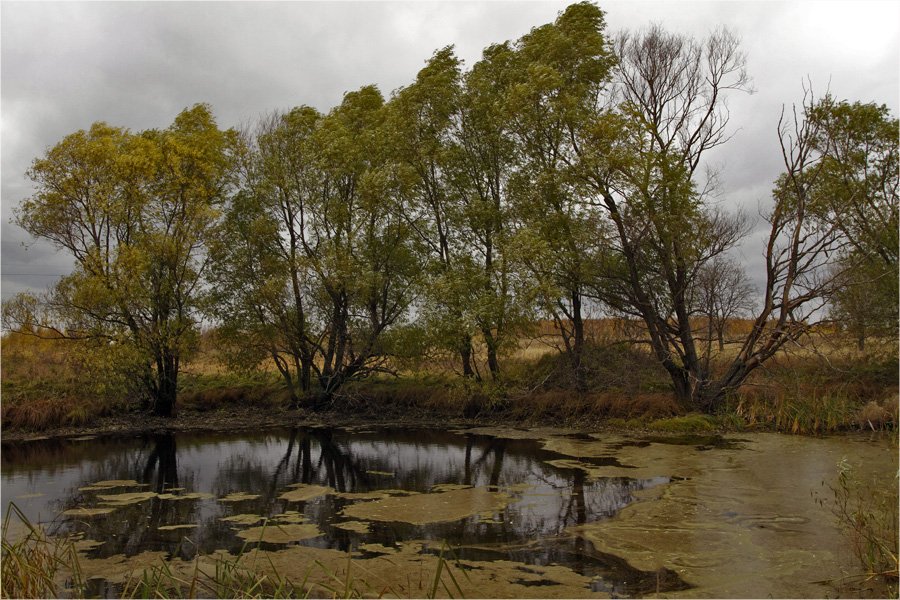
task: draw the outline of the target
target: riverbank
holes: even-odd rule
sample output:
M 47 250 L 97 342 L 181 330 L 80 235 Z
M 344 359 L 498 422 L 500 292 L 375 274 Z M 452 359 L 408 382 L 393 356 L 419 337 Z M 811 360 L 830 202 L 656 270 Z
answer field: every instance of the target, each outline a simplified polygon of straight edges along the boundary
M 139 392 L 114 385 L 114 381 L 81 368 L 62 343 L 3 338 L 1 439 L 10 441 L 46 437 L 209 429 L 224 430 L 316 424 L 341 424 L 468 425 L 550 426 L 589 429 L 694 433 L 740 431 L 776 431 L 798 434 L 819 434 L 858 430 L 894 429 L 898 420 L 897 358 L 894 352 L 841 353 L 835 348 L 826 361 L 818 354 L 780 356 L 758 372 L 712 415 L 689 414 L 676 404 L 667 375 L 650 356 L 622 348 L 597 348 L 589 355 L 587 392 L 577 392 L 563 376 L 567 371 L 561 357 L 551 354 L 508 358 L 502 380 L 480 382 L 461 377 L 436 365 L 346 384 L 326 407 L 293 409 L 278 373 L 264 370 L 234 370 L 218 359 L 208 347 L 181 373 L 175 418 L 153 418 L 141 404 Z

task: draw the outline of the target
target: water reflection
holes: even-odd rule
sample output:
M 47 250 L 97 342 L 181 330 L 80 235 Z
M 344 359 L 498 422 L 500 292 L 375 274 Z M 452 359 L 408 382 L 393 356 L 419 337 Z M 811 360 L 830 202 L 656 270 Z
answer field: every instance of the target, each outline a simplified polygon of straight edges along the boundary
M 324 534 L 292 544 L 356 551 L 365 544 L 388 546 L 411 540 L 446 541 L 459 551 L 459 558 L 512 560 L 528 565 L 562 564 L 594 579 L 594 589 L 617 593 L 643 593 L 655 590 L 661 580 L 663 590 L 680 589 L 684 584 L 672 573 L 640 572 L 613 556 L 599 553 L 582 537 L 565 535 L 566 527 L 582 525 L 613 514 L 632 501 L 634 491 L 667 482 L 669 478 L 637 479 L 618 477 L 590 479 L 582 469 L 557 467 L 547 463 L 564 457 L 544 449 L 535 441 L 428 430 L 382 429 L 375 431 L 298 427 L 290 430 L 249 434 L 166 434 L 76 442 L 57 440 L 3 446 L 3 503 L 17 502 L 32 520 L 48 522 L 53 533 L 74 532 L 105 543 L 90 552 L 93 559 L 156 549 L 186 559 L 221 548 L 236 552 L 244 545 L 239 526 L 222 518 L 245 514 L 272 517 L 293 510 Z M 349 519 L 340 512 L 351 503 L 374 500 L 347 496 L 381 491 L 386 494 L 427 493 L 449 484 L 486 488 L 510 497 L 501 509 L 477 512 L 454 521 L 415 525 L 398 515 L 396 521 L 371 521 L 368 532 L 357 532 L 334 526 Z M 113 496 L 153 491 L 153 497 L 123 505 L 98 518 L 54 517 L 67 509 L 105 507 Z M 297 502 L 281 497 L 294 484 L 325 486 L 335 491 Z M 111 489 L 91 489 L 97 481 L 134 481 Z M 234 502 L 222 499 L 239 491 L 247 494 Z M 44 495 L 26 500 L 16 499 L 36 492 Z M 262 548 L 277 549 L 285 546 L 263 543 Z

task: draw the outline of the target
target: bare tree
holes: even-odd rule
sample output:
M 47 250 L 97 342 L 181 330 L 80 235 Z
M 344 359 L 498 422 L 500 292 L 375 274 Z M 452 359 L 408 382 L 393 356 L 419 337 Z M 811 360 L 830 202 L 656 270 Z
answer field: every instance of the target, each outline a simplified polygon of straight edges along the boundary
M 691 298 L 692 312 L 702 317 L 706 325 L 706 356 L 710 355 L 713 340 L 717 341 L 719 351 L 723 350 L 725 345 L 725 334 L 729 320 L 749 316 L 755 308 L 754 299 L 756 291 L 748 279 L 742 266 L 729 258 L 718 256 L 699 269 L 692 291 Z

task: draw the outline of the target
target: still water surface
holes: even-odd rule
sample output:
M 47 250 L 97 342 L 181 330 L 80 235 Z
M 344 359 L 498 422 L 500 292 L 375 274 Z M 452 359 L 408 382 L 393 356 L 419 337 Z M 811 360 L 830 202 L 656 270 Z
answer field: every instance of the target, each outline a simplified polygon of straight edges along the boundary
M 249 542 L 281 560 L 288 570 L 305 555 L 321 561 L 348 554 L 375 572 L 379 561 L 392 561 L 393 570 L 410 570 L 448 544 L 477 596 L 643 596 L 654 594 L 701 596 L 826 596 L 838 591 L 819 582 L 851 568 L 844 540 L 821 502 L 842 458 L 853 462 L 869 476 L 882 477 L 886 485 L 896 485 L 896 448 L 889 440 L 854 438 L 816 439 L 769 435 L 695 438 L 627 437 L 559 431 L 479 428 L 462 431 L 391 429 L 298 428 L 251 433 L 179 434 L 61 439 L 2 445 L 2 496 L 4 515 L 11 501 L 54 534 L 76 533 L 85 541 L 85 566 L 98 577 L 114 581 L 113 571 L 141 567 L 131 559 L 188 560 L 222 550 L 236 554 Z M 417 595 L 408 575 L 405 584 L 394 582 L 392 590 Z

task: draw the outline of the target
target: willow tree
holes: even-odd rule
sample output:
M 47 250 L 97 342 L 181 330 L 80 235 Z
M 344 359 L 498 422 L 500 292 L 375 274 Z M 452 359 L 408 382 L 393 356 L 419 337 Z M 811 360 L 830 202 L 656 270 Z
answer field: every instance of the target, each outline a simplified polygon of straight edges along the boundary
M 616 60 L 605 34 L 605 24 L 603 12 L 591 3 L 583 2 L 569 6 L 553 23 L 536 28 L 516 42 L 513 48 L 514 75 L 507 91 L 505 105 L 510 114 L 520 163 L 515 179 L 514 213 L 523 255 L 533 276 L 542 283 L 544 294 L 543 309 L 550 314 L 561 336 L 565 352 L 570 360 L 577 387 L 584 389 L 585 314 L 590 290 L 602 266 L 606 243 L 604 222 L 590 206 L 590 196 L 573 170 L 578 150 L 575 133 L 584 129 L 594 115 L 600 98 L 609 83 Z
M 218 217 L 218 206 L 230 192 L 236 133 L 219 130 L 208 106 L 197 105 L 180 113 L 169 128 L 135 133 L 102 123 L 69 135 L 32 164 L 28 174 L 36 186 L 35 194 L 23 202 L 17 214 L 17 223 L 35 237 L 45 239 L 74 258 L 74 272 L 62 278 L 48 294 L 30 304 L 41 307 L 45 316 L 32 331 L 39 334 L 52 332 L 66 338 L 99 340 L 131 353 L 137 362 L 135 375 L 141 379 L 156 415 L 170 416 L 175 406 L 179 368 L 195 340 L 199 319 L 200 288 L 207 261 L 205 242 Z M 31 318 L 16 309 L 30 305 L 22 297 L 5 310 L 5 326 L 15 329 Z
M 306 106 L 264 121 L 252 139 L 240 190 L 228 207 L 220 240 L 214 252 L 215 312 L 238 345 L 256 346 L 257 352 L 246 354 L 256 362 L 270 355 L 298 402 L 303 395 L 317 404 L 332 397 L 344 383 L 387 369 L 391 332 L 407 313 L 421 272 L 420 249 L 406 216 L 406 181 L 392 156 L 383 98 L 376 88 L 371 86 L 346 94 L 342 103 L 326 115 Z

